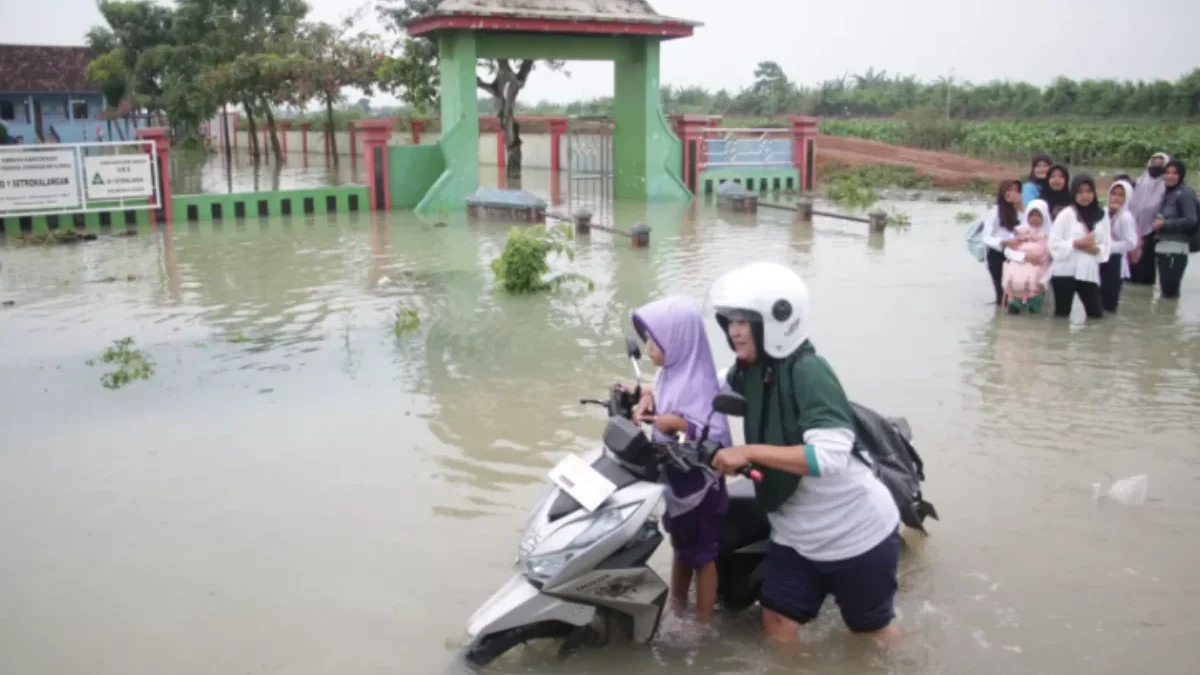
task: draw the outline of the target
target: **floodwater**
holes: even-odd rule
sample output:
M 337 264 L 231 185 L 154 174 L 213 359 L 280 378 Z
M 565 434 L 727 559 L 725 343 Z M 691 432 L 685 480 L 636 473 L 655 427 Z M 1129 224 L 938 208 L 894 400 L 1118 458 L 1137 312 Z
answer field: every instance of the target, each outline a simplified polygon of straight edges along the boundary
M 496 666 L 495 672 L 717 674 L 1195 673 L 1199 645 L 1200 562 L 1200 274 L 1188 275 L 1180 302 L 1157 301 L 1146 288 L 1127 289 L 1120 315 L 1090 324 L 996 314 L 986 273 L 964 250 L 958 205 L 903 203 L 915 224 L 873 239 L 859 225 L 821 219 L 808 228 L 764 208 L 757 219 L 719 214 L 710 206 L 619 206 L 618 224 L 644 220 L 655 228 L 648 251 L 594 232 L 571 268 L 595 280 L 593 291 L 515 298 L 495 294 L 488 265 L 502 248 L 507 226 L 456 221 L 442 228 L 407 215 L 200 226 L 52 249 L 0 249 L 0 321 L 0 673 L 126 675 L 443 673 L 451 670 L 469 615 L 511 572 L 519 531 L 559 457 L 595 447 L 604 420 L 575 402 L 631 375 L 621 345 L 632 308 L 668 293 L 700 294 L 723 271 L 754 258 L 789 263 L 812 284 L 815 344 L 831 361 L 852 398 L 911 422 L 928 470 L 926 493 L 943 514 L 928 537 L 908 536 L 897 604 L 905 641 L 886 653 L 846 633 L 831 602 L 793 655 L 776 655 L 757 635 L 754 612 L 720 620 L 707 638 L 671 617 L 652 646 L 583 651 L 562 664 L 536 650 Z M 152 378 L 115 391 L 101 388 L 102 366 L 88 366 L 112 341 L 131 335 L 158 365 Z M 1094 500 L 1092 484 L 1141 473 L 1149 476 L 1149 502 L 1135 507 Z M 416 309 L 422 325 L 398 338 L 391 329 L 397 308 Z M 670 558 L 665 546 L 652 562 L 665 573 Z M 720 366 L 732 358 L 718 341 Z
M 272 157 L 256 164 L 245 153 L 237 153 L 228 161 L 223 155 L 194 153 L 173 155 L 171 163 L 171 182 L 174 195 L 239 193 L 288 190 L 363 183 L 365 179 L 365 158 L 341 156 L 336 167 L 322 155 L 292 154 L 283 165 L 276 163 Z

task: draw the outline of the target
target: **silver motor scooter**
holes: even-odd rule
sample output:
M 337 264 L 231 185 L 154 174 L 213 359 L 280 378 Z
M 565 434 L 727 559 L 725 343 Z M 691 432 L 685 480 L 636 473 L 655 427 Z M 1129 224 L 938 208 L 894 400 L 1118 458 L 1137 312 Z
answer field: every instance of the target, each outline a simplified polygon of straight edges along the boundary
M 520 569 L 472 615 L 467 626 L 470 643 L 463 656 L 471 666 L 483 666 L 525 642 L 542 639 L 562 640 L 560 655 L 582 645 L 603 644 L 615 636 L 638 643 L 650 642 L 658 626 L 670 586 L 646 563 L 664 539 L 658 525 L 664 506 L 660 471 L 668 461 L 683 470 L 708 470 L 719 445 L 707 439 L 708 424 L 696 442 L 652 443 L 631 416 L 641 394 L 640 351 L 635 340 L 627 340 L 627 351 L 639 383 L 632 392 L 613 386 L 608 401 L 582 399 L 581 404 L 603 405 L 609 414 L 601 448 L 582 457 L 569 456 L 549 473 L 554 485 L 533 510 L 520 541 L 517 561 Z M 750 481 L 730 482 L 731 505 L 721 538 L 718 597 L 726 608 L 740 609 L 757 601 L 770 526 L 764 513 L 757 506 Z M 734 392 L 721 392 L 713 401 L 714 410 L 733 417 L 745 415 L 746 400 Z M 743 473 L 752 479 L 761 479 L 757 470 L 747 467 Z

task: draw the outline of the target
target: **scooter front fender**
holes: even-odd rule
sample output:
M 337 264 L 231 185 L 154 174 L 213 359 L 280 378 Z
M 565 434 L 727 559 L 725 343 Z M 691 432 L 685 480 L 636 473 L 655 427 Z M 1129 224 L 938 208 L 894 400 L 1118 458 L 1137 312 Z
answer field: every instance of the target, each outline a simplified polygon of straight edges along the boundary
M 511 578 L 478 609 L 468 622 L 468 637 L 473 640 L 493 633 L 543 621 L 559 621 L 578 626 L 586 625 L 592 621 L 596 611 L 594 607 L 546 595 L 526 579 L 524 575 L 518 574 Z

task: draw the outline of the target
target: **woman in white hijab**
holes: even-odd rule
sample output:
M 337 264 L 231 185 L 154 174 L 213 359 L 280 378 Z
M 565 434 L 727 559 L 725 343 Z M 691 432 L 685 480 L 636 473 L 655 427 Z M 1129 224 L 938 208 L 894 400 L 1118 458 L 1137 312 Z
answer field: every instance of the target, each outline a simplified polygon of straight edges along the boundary
M 1156 282 L 1156 269 L 1155 240 L 1153 226 L 1157 213 L 1166 191 L 1162 178 L 1166 163 L 1170 161 L 1170 157 L 1164 152 L 1158 152 L 1150 158 L 1145 172 L 1137 182 L 1127 206 L 1135 221 L 1141 246 L 1128 254 L 1132 264 L 1129 283 L 1154 286 Z
M 1128 207 L 1128 197 L 1134 193 L 1133 185 L 1124 180 L 1117 180 L 1109 189 L 1106 211 L 1110 222 L 1111 243 L 1109 260 L 1100 265 L 1100 281 L 1101 303 L 1106 312 L 1113 313 L 1117 311 L 1123 280 L 1130 277 L 1130 267 L 1127 260 L 1128 255 L 1137 248 L 1140 242 L 1134 217 Z

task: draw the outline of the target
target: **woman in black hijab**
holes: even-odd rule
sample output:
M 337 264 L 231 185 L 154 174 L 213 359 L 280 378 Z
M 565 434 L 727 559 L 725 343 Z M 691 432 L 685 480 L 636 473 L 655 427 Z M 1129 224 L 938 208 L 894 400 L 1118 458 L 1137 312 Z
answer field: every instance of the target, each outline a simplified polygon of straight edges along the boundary
M 1062 209 L 1074 203 L 1072 191 L 1068 187 L 1072 184 L 1069 171 L 1066 167 L 1060 164 L 1055 164 L 1050 169 L 1047 175 L 1047 184 L 1041 193 L 1041 199 L 1047 202 L 1052 218 L 1056 218 Z
M 1189 242 L 1198 224 L 1197 201 L 1195 192 L 1185 184 L 1186 166 L 1177 160 L 1171 160 L 1165 166 L 1162 176 L 1166 189 L 1153 226 L 1157 241 L 1155 252 L 1161 293 L 1163 298 L 1174 299 L 1179 297 L 1181 281 L 1188 262 Z
M 1109 260 L 1111 241 L 1110 223 L 1096 193 L 1094 180 L 1088 174 L 1081 174 L 1071 182 L 1072 205 L 1063 208 L 1055 219 L 1049 242 L 1053 260 L 1050 270 L 1056 317 L 1070 317 L 1074 296 L 1078 295 L 1089 318 L 1101 318 L 1103 314 L 1100 292 L 1100 265 Z

